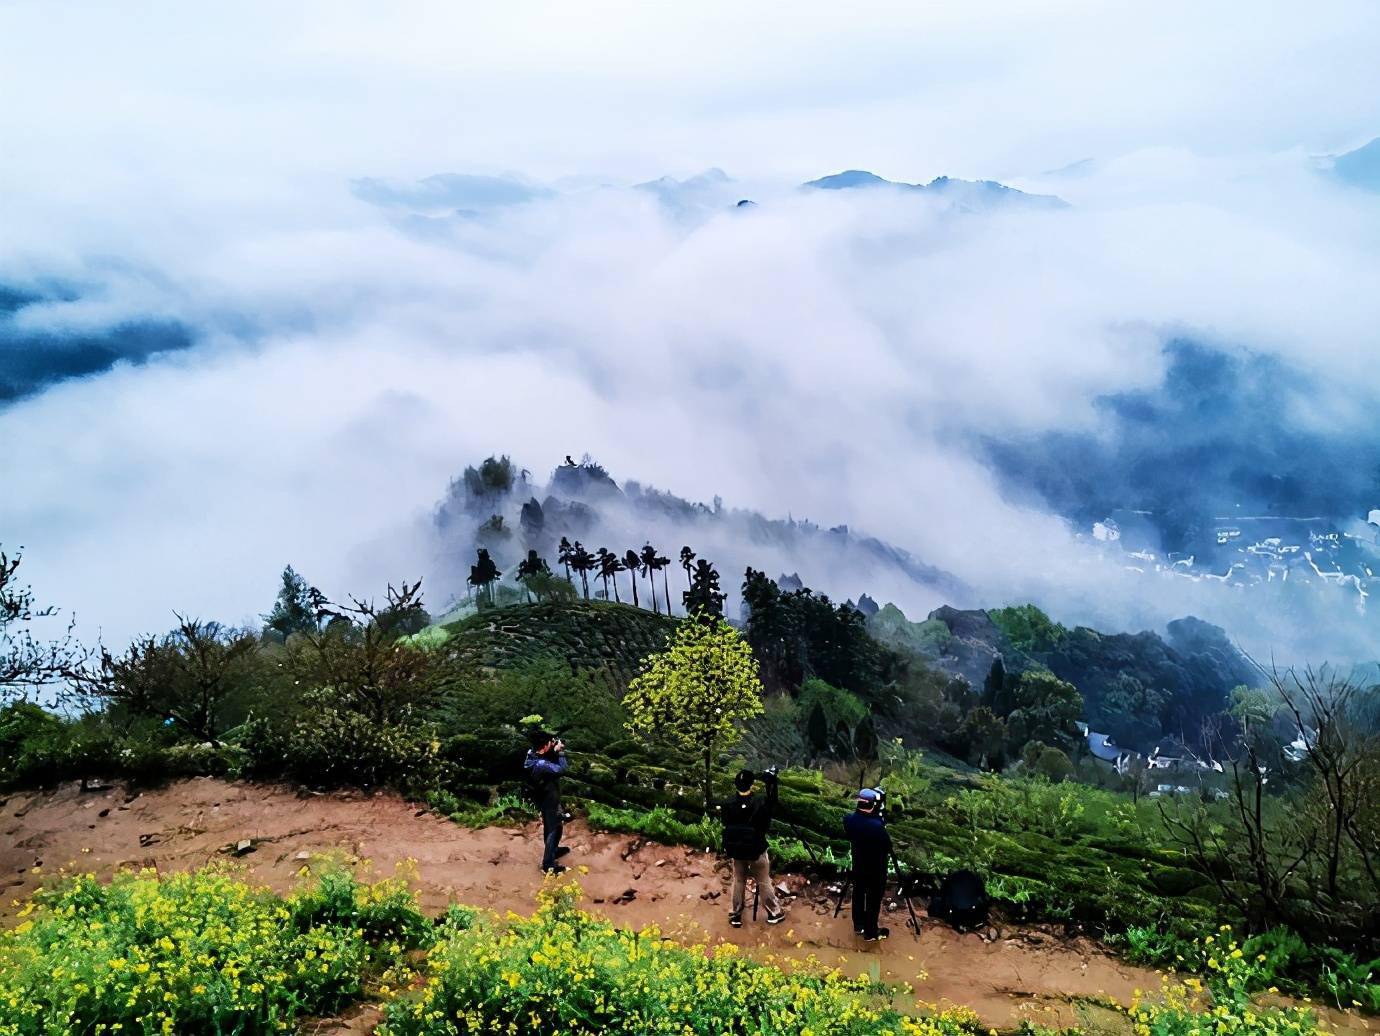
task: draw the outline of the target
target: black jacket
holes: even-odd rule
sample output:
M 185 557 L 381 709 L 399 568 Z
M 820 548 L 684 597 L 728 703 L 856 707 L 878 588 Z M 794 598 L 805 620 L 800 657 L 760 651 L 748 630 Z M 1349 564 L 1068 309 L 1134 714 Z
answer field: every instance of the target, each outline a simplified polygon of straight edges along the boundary
M 880 816 L 854 811 L 844 817 L 843 824 L 845 833 L 852 845 L 852 856 L 855 869 L 885 869 L 893 846 L 885 822 Z
M 777 801 L 777 782 L 768 781 L 765 798 L 753 794 L 736 796 L 720 804 L 724 824 L 723 852 L 732 859 L 746 861 L 755 860 L 767 851 L 767 834 Z

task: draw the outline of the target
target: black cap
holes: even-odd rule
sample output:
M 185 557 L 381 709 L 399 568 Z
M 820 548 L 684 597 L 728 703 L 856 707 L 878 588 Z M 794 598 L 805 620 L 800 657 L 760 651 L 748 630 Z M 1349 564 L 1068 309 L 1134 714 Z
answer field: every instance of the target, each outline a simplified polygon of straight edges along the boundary
M 528 732 L 528 736 L 529 742 L 534 750 L 540 750 L 555 739 L 555 735 L 546 731 L 539 729 L 534 729 Z
M 757 776 L 752 771 L 744 769 L 739 771 L 734 780 L 735 787 L 740 792 L 746 792 L 751 788 Z

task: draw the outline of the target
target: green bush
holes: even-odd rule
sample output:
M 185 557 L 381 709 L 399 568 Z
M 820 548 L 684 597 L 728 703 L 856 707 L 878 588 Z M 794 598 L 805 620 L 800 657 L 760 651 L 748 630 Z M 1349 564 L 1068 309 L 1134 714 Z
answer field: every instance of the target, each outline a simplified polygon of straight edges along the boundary
M 645 810 L 620 809 L 591 800 L 587 805 L 587 820 L 592 827 L 602 830 L 637 834 L 668 844 L 676 844 L 717 850 L 722 843 L 723 831 L 721 822 L 711 816 L 690 822 L 683 820 L 668 807 L 660 806 Z
M 310 693 L 304 699 L 304 706 L 295 717 L 276 721 L 256 716 L 246 723 L 242 741 L 246 774 L 259 777 L 285 777 L 313 787 L 353 786 L 368 787 L 393 787 L 405 792 L 421 793 L 444 784 L 449 772 L 434 730 L 426 723 L 380 723 L 352 709 L 341 707 L 329 690 Z
M 347 876 L 333 875 L 329 894 L 316 888 L 286 900 L 245 883 L 223 866 L 161 879 L 151 874 L 119 873 L 107 886 L 91 876 L 71 878 L 32 897 L 17 928 L 0 934 L 0 1036 L 36 1036 L 63 1033 L 277 1033 L 305 1015 L 333 1013 L 361 994 L 366 979 L 397 963 L 399 952 L 429 940 L 429 927 L 398 883 L 362 887 Z M 345 899 L 363 905 L 353 913 L 338 907 Z M 389 925 L 371 930 L 368 921 L 387 916 Z
M 907 1018 L 888 1007 L 884 989 L 869 982 L 802 970 L 788 972 L 743 958 L 732 945 L 690 950 L 662 937 L 658 930 L 626 931 L 577 910 L 578 885 L 550 885 L 542 891 L 539 911 L 531 918 L 498 925 L 472 917 L 445 926 L 427 964 L 430 976 L 422 990 L 390 1003 L 378 1036 L 429 1036 L 433 1034 L 525 1032 L 537 1036 L 581 1034 L 691 1034 L 760 1033 L 769 1036 L 900 1036 L 976 1036 L 983 1031 L 972 1013 L 960 1009 L 927 1018 Z

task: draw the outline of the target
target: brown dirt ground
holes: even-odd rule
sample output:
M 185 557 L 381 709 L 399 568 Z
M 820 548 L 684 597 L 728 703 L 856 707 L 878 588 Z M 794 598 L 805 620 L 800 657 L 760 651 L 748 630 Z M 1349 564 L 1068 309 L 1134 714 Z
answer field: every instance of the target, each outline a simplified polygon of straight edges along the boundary
M 252 878 L 283 892 L 295 885 L 306 854 L 342 853 L 351 861 L 368 862 L 374 876 L 389 876 L 400 862 L 415 860 L 419 900 L 426 911 L 439 914 L 451 901 L 496 911 L 531 912 L 541 880 L 537 826 L 469 830 L 391 794 L 318 794 L 285 787 L 196 779 L 139 794 L 116 787 L 84 792 L 76 783 L 51 792 L 13 795 L 0 806 L 0 925 L 13 923 L 16 903 L 61 868 L 107 875 L 122 865 L 184 871 L 230 856 L 226 849 L 248 838 L 254 848 L 238 860 Z M 810 956 L 851 973 L 911 984 L 918 999 L 929 1004 L 966 1004 L 989 1025 L 1006 1028 L 1026 1019 L 1046 1025 L 1106 1023 L 1116 1016 L 1080 1001 L 1104 996 L 1125 1004 L 1137 989 L 1158 989 L 1159 975 L 1118 961 L 1088 939 L 1069 940 L 1034 928 L 1007 929 L 986 938 L 924 921 L 918 942 L 904 925 L 905 906 L 888 904 L 891 939 L 867 948 L 852 933 L 847 912 L 835 921 L 827 891 L 789 875 L 788 921 L 776 927 L 750 922 L 740 931 L 727 926 L 727 870 L 712 854 L 591 831 L 579 821 L 568 827 L 569 862 L 585 891 L 587 907 L 629 928 L 655 924 L 687 942 L 733 942 L 758 955 L 798 959 Z M 336 1032 L 366 1032 L 375 1016 L 366 1010 Z

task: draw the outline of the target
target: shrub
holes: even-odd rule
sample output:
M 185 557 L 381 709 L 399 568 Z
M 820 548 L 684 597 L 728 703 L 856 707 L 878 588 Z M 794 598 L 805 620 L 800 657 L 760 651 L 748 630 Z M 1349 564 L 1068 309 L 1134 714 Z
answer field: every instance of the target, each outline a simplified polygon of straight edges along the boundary
M 246 771 L 253 776 L 286 777 L 314 787 L 347 786 L 390 786 L 405 792 L 420 792 L 444 784 L 447 768 L 435 733 L 427 724 L 378 722 L 361 712 L 341 706 L 330 689 L 306 694 L 303 708 L 294 720 L 276 723 L 259 716 L 247 723 L 242 743 L 246 758 Z
M 259 1034 L 282 1031 L 303 1015 L 334 1012 L 361 993 L 365 979 L 390 964 L 408 943 L 397 941 L 377 947 L 357 914 L 317 908 L 327 902 L 386 903 L 398 937 L 419 935 L 424 924 L 409 897 L 390 884 L 377 894 L 339 875 L 324 899 L 317 890 L 285 901 L 265 889 L 247 885 L 225 867 L 159 879 L 150 873 L 117 875 L 107 886 L 90 876 L 72 878 L 36 894 L 22 912 L 24 919 L 16 929 L 0 934 L 0 1036 L 84 1032 Z
M 787 972 L 742 958 L 732 945 L 690 950 L 663 938 L 658 930 L 626 931 L 577 910 L 578 885 L 551 885 L 543 890 L 536 915 L 499 926 L 470 918 L 443 926 L 442 937 L 429 956 L 430 977 L 419 994 L 403 997 L 390 1004 L 379 1036 L 428 1036 L 432 1034 L 524 1032 L 539 1036 L 558 1033 L 690 1034 L 761 1033 L 771 1036 L 882 1036 L 899 1033 L 932 1036 L 975 1036 L 982 1031 L 972 1013 L 957 1010 L 925 1019 L 906 1018 L 886 1005 L 884 989 L 866 980 L 847 979 L 838 973 Z
M 587 805 L 587 819 L 591 826 L 602 830 L 637 834 L 665 843 L 718 849 L 722 842 L 723 831 L 721 822 L 712 817 L 705 817 L 693 822 L 682 821 L 669 807 L 659 806 L 645 810 L 619 809 L 591 800 Z

